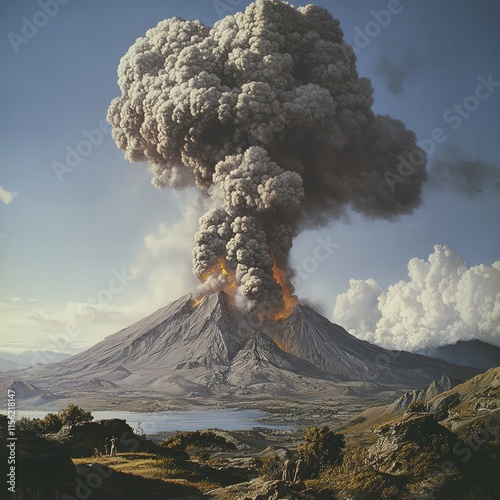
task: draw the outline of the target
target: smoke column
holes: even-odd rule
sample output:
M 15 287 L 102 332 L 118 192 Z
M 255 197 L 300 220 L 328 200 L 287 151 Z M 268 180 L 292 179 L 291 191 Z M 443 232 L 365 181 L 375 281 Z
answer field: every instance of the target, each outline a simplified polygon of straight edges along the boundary
M 136 41 L 120 61 L 118 72 L 121 95 L 112 101 L 108 113 L 114 139 L 129 161 L 149 162 L 156 188 L 195 186 L 213 200 L 212 207 L 201 219 L 193 253 L 194 272 L 212 291 L 234 285 L 238 305 L 268 318 L 283 307 L 283 298 L 294 272 L 287 265 L 293 239 L 301 228 L 340 217 L 348 208 L 372 217 L 390 218 L 410 212 L 420 204 L 422 183 L 426 180 L 425 161 L 394 189 L 386 180 L 386 173 L 396 173 L 402 157 L 408 160 L 415 151 L 425 158 L 413 134 L 404 124 L 387 116 L 375 116 L 371 109 L 373 91 L 369 79 L 358 77 L 353 49 L 343 41 L 343 32 L 327 10 L 313 5 L 297 8 L 277 0 L 256 0 L 244 12 L 225 17 L 211 28 L 198 21 L 175 18 L 164 20 Z

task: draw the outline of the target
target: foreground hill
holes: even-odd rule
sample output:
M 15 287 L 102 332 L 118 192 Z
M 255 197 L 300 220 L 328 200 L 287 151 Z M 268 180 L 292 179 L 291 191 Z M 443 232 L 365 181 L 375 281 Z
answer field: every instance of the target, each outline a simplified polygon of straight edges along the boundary
M 433 382 L 428 388 L 405 393 L 389 405 L 371 407 L 363 411 L 339 427 L 343 431 L 362 433 L 369 433 L 374 426 L 390 420 L 404 413 L 417 403 L 419 408 L 433 415 L 442 425 L 459 434 L 470 434 L 471 430 L 485 428 L 487 433 L 500 442 L 500 367 L 495 367 L 468 380 L 457 385 L 457 381 L 452 381 L 445 376 L 437 382 Z
M 221 292 L 207 296 L 199 305 L 193 306 L 192 296 L 185 296 L 132 325 L 106 338 L 88 350 L 63 361 L 16 372 L 15 379 L 34 380 L 42 388 L 72 389 L 90 384 L 97 390 L 124 388 L 148 389 L 171 395 L 185 396 L 261 394 L 304 394 L 339 385 L 346 392 L 351 384 L 364 384 L 365 389 L 377 392 L 382 387 L 421 388 L 446 374 L 462 381 L 478 372 L 474 368 L 451 365 L 444 361 L 401 351 L 390 351 L 358 339 L 305 305 L 298 305 L 289 318 L 268 324 L 253 324 L 240 312 L 230 306 L 226 295 Z

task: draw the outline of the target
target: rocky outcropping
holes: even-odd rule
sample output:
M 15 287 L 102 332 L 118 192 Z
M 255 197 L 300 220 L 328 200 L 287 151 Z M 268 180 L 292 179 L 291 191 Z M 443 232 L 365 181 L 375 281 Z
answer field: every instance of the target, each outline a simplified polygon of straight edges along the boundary
M 373 429 L 379 438 L 368 450 L 368 457 L 374 467 L 381 472 L 394 474 L 403 473 L 408 465 L 408 457 L 414 457 L 424 453 L 430 456 L 435 456 L 439 460 L 443 461 L 453 454 L 453 447 L 458 439 L 453 433 L 438 423 L 433 415 L 426 413 L 406 413 L 400 419 L 383 424 Z
M 294 482 L 290 482 L 279 480 L 265 481 L 258 480 L 237 484 L 223 488 L 218 488 L 205 494 L 201 497 L 216 500 L 239 498 L 243 500 L 279 500 L 283 499 L 294 500 L 330 500 L 335 497 L 331 491 L 323 491 L 319 492 L 306 487 L 302 481 Z
M 430 412 L 436 415 L 438 419 L 453 430 L 471 425 L 474 420 L 496 422 L 496 414 L 500 412 L 500 367 L 496 367 L 476 376 L 465 382 L 454 387 L 450 390 L 437 395 L 428 402 L 428 408 Z M 500 435 L 500 425 L 489 425 L 494 433 Z
M 153 442 L 148 440 L 143 436 L 135 434 L 132 429 L 125 420 L 117 419 L 110 419 L 79 423 L 72 425 L 64 425 L 58 433 L 47 435 L 53 440 L 68 445 L 71 449 L 72 456 L 90 456 L 94 454 L 95 448 L 104 454 L 104 442 L 106 438 L 110 440 L 114 435 L 117 440 L 117 452 L 157 451 L 157 447 Z
M 388 407 L 391 412 L 404 412 L 414 401 L 422 401 L 423 403 L 427 403 L 437 395 L 443 392 L 448 391 L 458 384 L 458 380 L 450 377 L 445 373 L 438 381 L 434 381 L 425 389 L 420 389 L 405 393 L 397 399 Z

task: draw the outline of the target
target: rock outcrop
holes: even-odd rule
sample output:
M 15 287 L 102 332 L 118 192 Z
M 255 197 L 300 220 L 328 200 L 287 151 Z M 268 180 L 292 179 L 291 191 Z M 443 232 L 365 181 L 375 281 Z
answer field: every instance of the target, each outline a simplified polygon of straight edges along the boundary
M 111 419 L 86 422 L 63 426 L 58 433 L 49 434 L 50 439 L 69 446 L 71 450 L 72 456 L 91 456 L 96 448 L 104 454 L 104 442 L 106 438 L 110 440 L 114 435 L 117 439 L 117 452 L 157 451 L 157 447 L 153 442 L 148 440 L 143 436 L 135 434 L 132 429 L 125 420 L 117 419 Z
M 391 412 L 404 412 L 413 402 L 420 401 L 427 404 L 432 398 L 443 392 L 448 391 L 460 382 L 457 379 L 451 378 L 446 374 L 444 374 L 438 381 L 434 381 L 425 389 L 414 390 L 403 394 L 402 396 L 397 399 L 388 407 Z
M 457 385 L 451 389 L 435 396 L 428 403 L 428 410 L 447 426 L 454 430 L 471 425 L 475 420 L 483 421 L 486 426 L 490 428 L 489 432 L 500 437 L 500 393 L 500 367 L 496 367 L 474 377 L 461 384 Z

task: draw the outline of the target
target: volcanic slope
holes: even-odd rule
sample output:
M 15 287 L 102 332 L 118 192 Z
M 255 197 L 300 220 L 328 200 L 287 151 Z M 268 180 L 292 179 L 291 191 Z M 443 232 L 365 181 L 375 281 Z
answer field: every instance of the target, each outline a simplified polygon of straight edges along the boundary
M 228 298 L 223 292 L 206 296 L 196 307 L 190 295 L 185 296 L 132 325 L 106 338 L 88 350 L 61 362 L 36 367 L 22 372 L 22 379 L 33 380 L 43 387 L 69 388 L 87 381 L 96 380 L 110 381 L 122 387 L 149 389 L 179 396 L 229 393 L 237 395 L 239 391 L 257 390 L 269 394 L 300 394 L 331 386 L 361 383 L 394 387 L 420 388 L 441 377 L 443 373 L 463 380 L 477 373 L 476 369 L 449 364 L 444 361 L 405 352 L 389 351 L 356 338 L 337 325 L 333 324 L 308 306 L 298 305 L 289 318 L 264 325 L 252 324 L 238 311 L 230 306 Z

